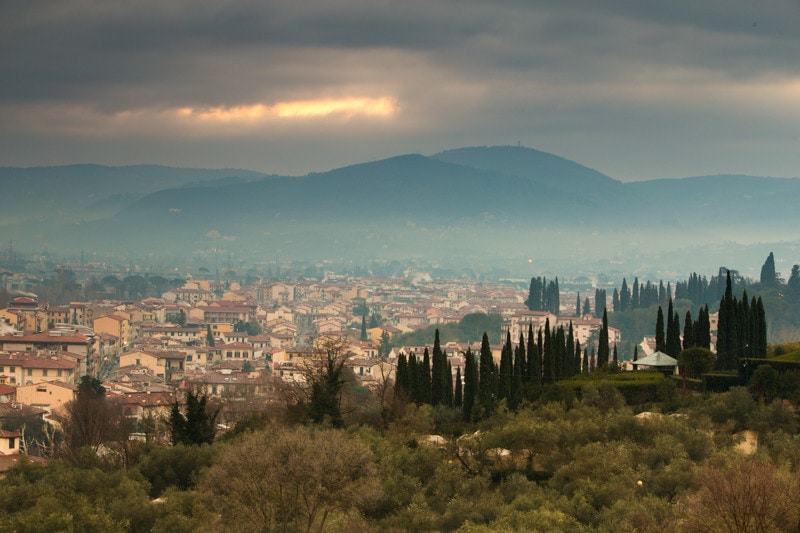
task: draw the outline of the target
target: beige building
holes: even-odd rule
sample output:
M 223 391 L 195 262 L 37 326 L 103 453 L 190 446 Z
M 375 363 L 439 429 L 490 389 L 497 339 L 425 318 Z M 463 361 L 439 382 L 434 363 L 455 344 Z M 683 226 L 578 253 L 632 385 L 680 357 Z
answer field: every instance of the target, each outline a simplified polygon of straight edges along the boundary
M 60 381 L 42 381 L 36 384 L 24 385 L 17 387 L 17 402 L 51 411 L 57 410 L 70 401 L 74 399 L 76 388 L 74 385 Z

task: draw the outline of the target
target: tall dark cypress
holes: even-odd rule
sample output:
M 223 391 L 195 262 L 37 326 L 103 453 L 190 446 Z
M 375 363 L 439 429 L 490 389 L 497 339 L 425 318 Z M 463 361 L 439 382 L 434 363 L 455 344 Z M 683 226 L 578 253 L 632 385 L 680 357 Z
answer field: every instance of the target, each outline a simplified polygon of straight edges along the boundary
M 631 295 L 625 278 L 623 278 L 621 287 L 619 295 L 619 310 L 623 312 L 630 309 L 631 301 Z
M 540 352 L 539 351 L 536 340 L 533 335 L 532 325 L 529 324 L 528 334 L 527 357 L 527 363 L 529 380 L 536 388 L 542 384 L 542 373 Z
M 544 342 L 542 360 L 543 383 L 548 384 L 553 383 L 555 379 L 555 368 L 553 342 L 550 329 L 549 318 L 547 318 L 544 330 Z
M 395 396 L 401 397 L 407 397 L 410 395 L 410 391 L 407 359 L 405 354 L 401 352 L 398 358 L 395 376 L 395 383 L 394 390 Z
M 469 422 L 472 420 L 472 413 L 477 397 L 479 384 L 479 380 L 477 364 L 474 356 L 468 347 L 465 357 L 465 364 L 464 385 L 462 409 L 463 417 L 464 421 Z
M 449 407 L 454 407 L 454 393 L 452 371 L 452 366 L 449 361 L 445 361 L 445 366 L 444 395 L 444 401 L 443 403 Z
M 620 301 L 619 293 L 617 289 L 616 287 L 612 295 L 612 307 L 613 311 L 618 313 L 622 311 Z
M 669 323 L 668 329 L 666 333 L 666 353 L 672 357 L 677 358 L 681 350 L 680 335 L 680 320 L 677 312 L 674 312 L 672 319 Z
M 575 316 L 578 317 L 582 316 L 581 311 L 581 305 L 580 292 L 577 293 L 577 294 L 575 310 Z
M 527 370 L 526 355 L 526 349 L 523 335 L 520 333 L 518 345 L 515 349 L 515 354 L 512 375 L 512 404 L 515 408 L 521 399 L 523 384 Z
M 481 414 L 486 417 L 493 412 L 494 408 L 493 385 L 494 363 L 487 333 L 483 333 L 480 355 L 478 381 L 478 393 L 477 402 L 481 409 Z
M 640 288 L 638 280 L 638 277 L 635 277 L 632 291 L 631 304 L 631 309 L 636 309 L 640 307 Z
M 664 320 L 663 311 L 661 306 L 658 307 L 657 318 L 655 335 L 656 345 L 656 351 L 665 352 L 666 347 L 665 346 L 666 343 L 664 327 Z
M 421 389 L 421 383 L 419 366 L 418 361 L 416 356 L 413 352 L 409 355 L 408 362 L 409 388 L 411 400 L 418 405 L 422 403 L 424 395 Z
M 454 399 L 454 408 L 463 408 L 463 387 L 462 382 L 461 367 L 457 367 L 456 374 L 455 382 Z
M 444 388 L 444 366 L 446 363 L 446 357 L 441 351 L 439 329 L 435 329 L 435 335 L 431 365 L 431 404 L 434 406 L 444 402 L 445 397 Z
M 498 400 L 504 399 L 508 402 L 510 401 L 512 392 L 511 388 L 513 367 L 513 358 L 510 331 L 507 334 L 506 342 L 503 346 L 501 356 L 498 380 L 498 392 L 497 396 Z
M 588 347 L 586 347 L 583 352 L 582 369 L 582 373 L 585 374 L 589 374 L 590 370 L 590 359 L 588 351 Z
M 683 337 L 683 341 L 682 348 L 687 349 L 694 346 L 695 340 L 695 336 L 693 328 L 694 323 L 692 319 L 691 312 L 687 310 L 684 321 Z
M 421 366 L 418 365 L 418 371 L 420 382 L 420 387 L 421 395 L 420 402 L 430 404 L 431 402 L 431 376 L 430 355 L 427 346 L 424 351 L 423 358 Z
M 575 352 L 575 339 L 572 321 L 570 321 L 566 341 L 565 359 L 564 368 L 564 378 L 569 378 L 575 375 L 577 372 L 574 362 L 575 360 L 574 356 Z
M 566 341 L 565 337 L 565 333 L 562 325 L 555 330 L 552 338 L 554 338 L 554 380 L 559 381 L 565 378 Z
M 756 305 L 756 318 L 758 325 L 757 348 L 756 346 L 755 356 L 761 358 L 766 358 L 767 354 L 767 323 L 765 311 L 761 296 L 759 296 Z
M 601 329 L 599 334 L 597 355 L 598 359 L 598 368 L 603 368 L 607 366 L 609 362 L 610 351 L 608 325 L 608 320 L 606 311 L 604 309 Z

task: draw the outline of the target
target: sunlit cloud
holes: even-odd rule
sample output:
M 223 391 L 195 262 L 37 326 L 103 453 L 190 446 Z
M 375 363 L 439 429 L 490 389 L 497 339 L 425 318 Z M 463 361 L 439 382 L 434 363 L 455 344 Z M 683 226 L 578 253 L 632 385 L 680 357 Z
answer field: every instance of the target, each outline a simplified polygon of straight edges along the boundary
M 177 110 L 180 116 L 207 121 L 230 122 L 247 122 L 274 119 L 309 118 L 334 116 L 350 117 L 359 116 L 388 117 L 397 114 L 397 103 L 393 98 L 383 97 L 381 98 L 353 98 L 310 100 L 280 102 L 270 106 L 263 104 L 240 106 L 202 108 L 184 107 Z

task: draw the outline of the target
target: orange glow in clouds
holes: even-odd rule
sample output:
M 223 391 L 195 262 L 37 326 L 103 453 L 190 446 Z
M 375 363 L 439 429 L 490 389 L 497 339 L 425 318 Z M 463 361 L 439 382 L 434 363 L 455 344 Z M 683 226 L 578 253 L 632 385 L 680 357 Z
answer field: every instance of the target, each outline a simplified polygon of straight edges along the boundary
M 182 108 L 177 112 L 183 116 L 204 120 L 225 122 L 240 121 L 254 121 L 275 118 L 296 118 L 323 117 L 333 115 L 339 115 L 348 117 L 358 115 L 386 117 L 395 114 L 397 110 L 396 101 L 390 98 L 352 98 L 280 102 L 272 106 L 261 104 L 242 106 L 206 108 L 194 108 L 188 107 Z

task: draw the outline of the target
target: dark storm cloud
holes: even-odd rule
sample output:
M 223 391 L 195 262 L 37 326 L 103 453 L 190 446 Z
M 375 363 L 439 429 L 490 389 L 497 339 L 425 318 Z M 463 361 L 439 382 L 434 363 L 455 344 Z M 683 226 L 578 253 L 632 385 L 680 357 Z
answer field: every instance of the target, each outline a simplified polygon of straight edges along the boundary
M 121 163 L 127 146 L 135 157 L 175 164 L 192 164 L 192 152 L 223 165 L 250 166 L 272 171 L 272 164 L 289 167 L 287 146 L 305 141 L 321 158 L 306 157 L 296 170 L 319 170 L 340 162 L 355 162 L 370 154 L 389 155 L 407 150 L 429 152 L 468 143 L 517 142 L 554 151 L 629 177 L 644 176 L 647 163 L 663 169 L 649 175 L 667 175 L 675 167 L 674 156 L 653 157 L 659 151 L 700 150 L 705 141 L 718 158 L 733 147 L 756 139 L 767 160 L 776 160 L 796 140 L 800 73 L 800 1 L 729 0 L 650 2 L 620 0 L 524 1 L 424 1 L 394 2 L 367 0 L 277 2 L 190 0 L 69 0 L 37 1 L 7 0 L 0 3 L 0 108 L 6 126 L 0 124 L 0 164 L 35 164 L 36 152 L 69 153 L 83 161 L 114 153 Z M 306 121 L 254 124 L 192 119 L 197 110 L 348 98 L 393 99 L 397 105 L 388 120 Z M 271 161 L 258 163 L 264 152 L 259 143 L 279 148 Z M 793 156 L 766 172 L 786 173 L 799 156 Z M 647 159 L 623 149 L 634 145 Z M 248 141 L 231 140 L 238 130 Z M 682 143 L 687 137 L 696 140 L 690 148 Z

